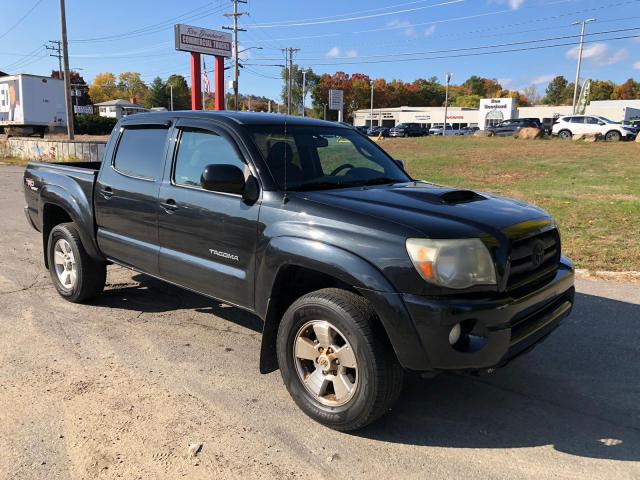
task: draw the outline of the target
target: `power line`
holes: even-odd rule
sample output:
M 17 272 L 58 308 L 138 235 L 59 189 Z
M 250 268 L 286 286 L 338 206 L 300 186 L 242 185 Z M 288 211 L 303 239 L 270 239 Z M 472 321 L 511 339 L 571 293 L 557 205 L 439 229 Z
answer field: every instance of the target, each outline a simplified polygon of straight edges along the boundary
M 4 38 L 7 35 L 12 31 L 21 23 L 22 23 L 31 12 L 37 8 L 40 3 L 44 0 L 37 0 L 35 4 L 21 17 L 10 27 L 4 33 L 0 34 L 0 39 Z
M 389 63 L 413 61 L 458 58 L 492 55 L 494 54 L 509 53 L 528 51 L 569 46 L 575 46 L 576 42 L 567 42 L 557 44 L 527 47 L 513 49 L 492 51 L 488 52 L 479 52 L 450 55 L 423 57 L 396 59 L 383 59 L 345 62 L 319 63 L 311 63 L 308 65 L 321 66 L 354 65 L 360 64 L 383 63 Z M 586 44 L 591 43 L 613 41 L 628 39 L 640 39 L 640 35 L 631 35 L 592 40 L 583 42 Z M 530 42 L 533 43 L 540 43 L 538 42 Z
M 258 24 L 251 28 L 272 28 L 295 27 L 334 23 L 341 23 L 376 18 L 384 16 L 395 15 L 403 13 L 408 13 L 433 8 L 458 4 L 465 2 L 467 0 L 448 0 L 437 4 L 394 11 L 367 15 L 363 15 L 347 18 L 326 20 L 308 21 L 300 21 L 296 23 L 278 24 L 280 25 L 270 24 Z
M 62 42 L 59 40 L 49 40 L 49 45 L 44 46 L 45 49 L 50 51 L 57 52 L 49 55 L 52 57 L 58 58 L 59 67 L 59 71 L 62 75 Z
M 282 49 L 282 50 L 285 55 L 285 63 L 287 66 L 287 115 L 291 115 L 292 93 L 292 79 L 293 59 L 294 53 L 298 52 L 301 49 L 297 48 L 290 47 Z

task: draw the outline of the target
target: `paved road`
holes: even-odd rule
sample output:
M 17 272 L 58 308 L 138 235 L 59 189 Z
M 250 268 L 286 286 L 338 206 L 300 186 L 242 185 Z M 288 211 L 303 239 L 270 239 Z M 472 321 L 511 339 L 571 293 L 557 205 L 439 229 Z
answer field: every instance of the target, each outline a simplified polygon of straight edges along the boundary
M 441 376 L 432 380 L 410 378 L 396 408 L 382 420 L 357 434 L 342 434 L 321 427 L 304 416 L 291 401 L 277 372 L 263 377 L 257 372 L 260 322 L 252 316 L 119 268 L 110 268 L 107 292 L 92 306 L 78 306 L 65 302 L 55 293 L 42 266 L 40 236 L 28 227 L 22 213 L 21 168 L 0 166 L 0 204 L 3 208 L 0 242 L 0 479 L 124 478 L 327 478 L 483 478 L 509 479 L 574 478 L 640 479 L 640 285 L 580 281 L 576 312 L 546 343 L 491 377 Z M 186 450 L 192 441 L 205 444 L 198 458 L 189 458 Z

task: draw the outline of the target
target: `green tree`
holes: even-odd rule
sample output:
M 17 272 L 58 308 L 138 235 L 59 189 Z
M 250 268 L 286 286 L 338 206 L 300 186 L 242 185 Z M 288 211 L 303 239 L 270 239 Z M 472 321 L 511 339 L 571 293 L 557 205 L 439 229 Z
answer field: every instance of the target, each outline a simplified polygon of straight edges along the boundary
M 166 85 L 160 77 L 156 77 L 151 83 L 148 89 L 147 94 L 144 100 L 144 105 L 146 108 L 163 107 L 169 109 L 169 102 Z
M 166 86 L 166 92 L 170 101 L 171 86 L 173 90 L 173 110 L 189 110 L 191 107 L 191 101 L 190 90 L 185 78 L 181 75 L 174 74 L 167 79 Z
M 123 72 L 119 74 L 118 81 L 118 88 L 126 98 L 133 103 L 143 102 L 147 92 L 147 86 L 141 78 L 139 73 L 133 72 Z
M 589 98 L 593 101 L 604 100 L 611 100 L 616 86 L 614 82 L 608 81 L 593 80 L 591 86 Z
M 467 108 L 475 108 L 475 109 L 479 108 L 481 97 L 480 95 L 467 95 L 463 96 L 459 96 L 453 101 L 453 106 Z
M 312 69 L 306 69 L 306 75 L 303 76 L 303 70 L 298 65 L 294 64 L 292 67 L 292 114 L 299 115 L 302 107 L 303 79 L 305 80 L 305 88 L 308 99 L 310 94 L 316 87 L 320 79 L 318 75 L 314 73 Z M 286 110 L 286 106 L 288 98 L 288 90 L 287 81 L 289 77 L 289 71 L 286 67 L 281 70 L 281 76 L 283 81 L 283 85 L 281 91 L 281 97 Z
M 568 82 L 564 76 L 556 76 L 549 84 L 546 90 L 546 95 L 544 99 L 544 103 L 550 105 L 568 105 L 572 103 L 574 90 L 574 84 Z
M 615 87 L 612 97 L 619 100 L 629 100 L 633 99 L 640 98 L 640 83 L 635 82 L 634 80 L 630 78 L 625 82 Z

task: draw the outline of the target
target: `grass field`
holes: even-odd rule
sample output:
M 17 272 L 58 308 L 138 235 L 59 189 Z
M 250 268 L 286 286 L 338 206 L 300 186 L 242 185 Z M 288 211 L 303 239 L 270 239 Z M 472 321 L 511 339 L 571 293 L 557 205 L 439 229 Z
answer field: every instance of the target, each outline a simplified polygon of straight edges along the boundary
M 425 137 L 406 139 L 386 139 L 379 144 L 395 158 L 405 160 L 408 170 L 414 177 L 442 184 L 500 194 L 533 203 L 549 211 L 558 221 L 562 235 L 564 252 L 581 268 L 616 271 L 640 270 L 640 145 L 636 143 L 597 143 L 567 142 L 556 140 L 534 141 L 515 140 L 511 138 L 486 138 L 468 137 L 450 138 Z

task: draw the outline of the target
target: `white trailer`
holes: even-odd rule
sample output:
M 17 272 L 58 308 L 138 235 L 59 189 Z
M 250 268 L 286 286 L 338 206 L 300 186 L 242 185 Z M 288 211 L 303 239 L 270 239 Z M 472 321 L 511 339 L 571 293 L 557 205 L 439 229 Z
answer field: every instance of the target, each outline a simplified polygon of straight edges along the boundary
M 17 131 L 23 133 L 41 133 L 66 128 L 65 98 L 64 81 L 50 77 L 22 74 L 10 76 L 0 77 L 0 127 L 8 131 Z

